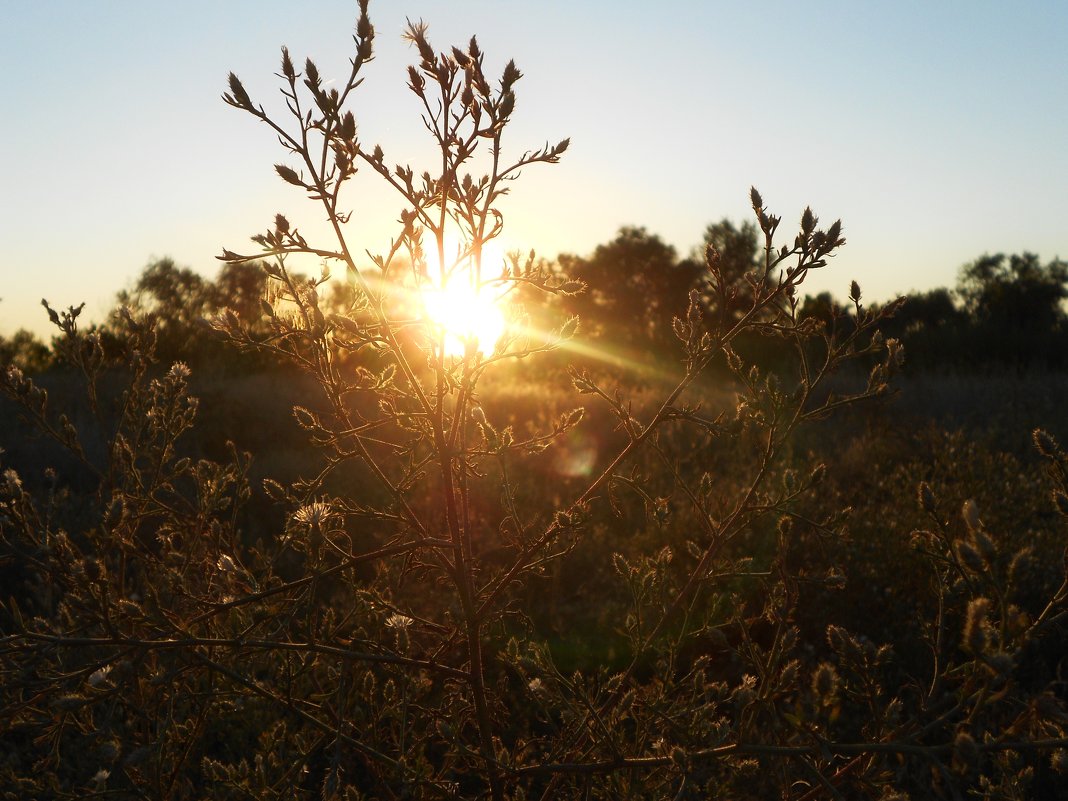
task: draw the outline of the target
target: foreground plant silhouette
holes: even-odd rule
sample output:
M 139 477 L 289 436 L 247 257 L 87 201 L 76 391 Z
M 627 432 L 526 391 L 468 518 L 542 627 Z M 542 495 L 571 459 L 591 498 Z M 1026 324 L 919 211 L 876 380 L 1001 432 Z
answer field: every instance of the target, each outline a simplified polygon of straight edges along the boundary
M 44 392 L 14 368 L 2 386 L 46 432 L 71 449 L 92 481 L 91 501 L 69 506 L 53 486 L 34 495 L 12 469 L 4 473 L 0 511 L 5 554 L 18 565 L 18 590 L 6 605 L 0 659 L 4 737 L 16 747 L 0 767 L 0 780 L 15 796 L 66 797 L 97 791 L 120 797 L 526 798 L 893 797 L 898 790 L 957 798 L 969 787 L 990 794 L 1026 792 L 1042 751 L 1063 762 L 1064 706 L 1030 648 L 1063 620 L 1064 583 L 1035 611 L 1021 606 L 1026 556 L 1001 552 L 973 505 L 951 520 L 926 484 L 919 491 L 932 530 L 914 533 L 916 558 L 930 575 L 922 634 L 931 649 L 918 672 L 904 672 L 889 646 L 856 637 L 832 621 L 798 621 L 799 601 L 841 585 L 833 554 L 847 515 L 819 496 L 823 465 L 800 469 L 793 436 L 800 426 L 885 392 L 902 352 L 877 329 L 895 307 L 869 311 L 853 283 L 854 325 L 799 319 L 796 289 L 844 243 L 838 221 L 823 230 L 807 208 L 792 242 L 777 244 L 779 222 L 753 189 L 751 204 L 765 244 L 763 269 L 742 281 L 723 279 L 715 250 L 707 252 L 707 289 L 673 325 L 682 350 L 675 385 L 644 409 L 588 373 L 572 372 L 573 387 L 613 423 L 623 444 L 586 481 L 558 479 L 563 501 L 527 482 L 584 422 L 579 408 L 526 430 L 502 424 L 480 383 L 512 361 L 568 344 L 577 322 L 532 332 L 517 308 L 499 342 L 481 342 L 431 316 L 425 292 L 462 282 L 470 293 L 498 298 L 509 289 L 571 294 L 583 288 L 533 259 L 491 263 L 484 256 L 504 225 L 497 203 L 522 166 L 557 161 L 568 141 L 507 160 L 504 142 L 520 73 L 511 62 L 492 86 L 478 45 L 436 54 L 420 24 L 407 31 L 420 56 L 408 77 L 441 157 L 433 173 L 388 166 L 382 149 L 363 147 L 349 105 L 372 51 L 373 31 L 363 2 L 350 77 L 329 90 L 310 60 L 299 73 L 285 50 L 280 73 L 288 116 L 272 117 L 231 74 L 227 102 L 268 125 L 292 157 L 275 171 L 324 208 L 335 238 L 331 245 L 312 244 L 281 214 L 250 254 L 223 252 L 228 263 L 263 259 L 272 286 L 262 308 L 269 327 L 224 311 L 212 324 L 239 347 L 275 355 L 311 375 L 321 392 L 293 413 L 323 457 L 320 472 L 288 486 L 267 479 L 262 489 L 285 517 L 279 531 L 242 531 L 239 510 L 253 496 L 245 453 L 222 465 L 180 456 L 197 411 L 184 365 L 152 373 L 153 329 L 130 314 L 117 322 L 125 351 L 108 355 L 97 336 L 78 330 L 78 309 L 50 313 L 63 334 L 63 356 L 82 372 L 106 446 L 93 451 L 71 421 L 50 412 Z M 404 201 L 396 240 L 364 265 L 348 238 L 344 192 L 361 169 L 384 180 Z M 288 264 L 310 255 L 346 272 L 353 289 L 347 308 L 331 313 L 319 293 L 326 279 L 308 281 Z M 747 363 L 734 346 L 751 335 L 775 338 L 794 353 L 790 371 L 765 372 Z M 594 631 L 595 614 L 555 617 L 538 595 L 577 573 L 576 606 L 618 612 Z M 733 378 L 739 401 L 730 413 L 708 413 L 696 402 L 695 386 L 713 368 Z M 1068 515 L 1067 457 L 1048 435 L 1036 432 L 1059 510 Z M 601 667 L 561 666 L 559 641 L 612 640 Z M 115 364 L 128 366 L 128 388 L 112 409 L 96 389 Z M 853 392 L 831 376 L 856 359 L 875 364 Z

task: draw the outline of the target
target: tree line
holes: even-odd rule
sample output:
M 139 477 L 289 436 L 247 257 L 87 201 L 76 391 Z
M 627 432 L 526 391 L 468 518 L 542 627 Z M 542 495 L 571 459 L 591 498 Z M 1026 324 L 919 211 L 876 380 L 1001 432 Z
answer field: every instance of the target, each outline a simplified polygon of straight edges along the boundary
M 545 268 L 592 288 L 554 303 L 551 309 L 535 292 L 523 299 L 536 323 L 548 328 L 563 315 L 577 315 L 581 321 L 580 338 L 608 354 L 671 358 L 678 348 L 672 320 L 684 316 L 690 292 L 695 289 L 709 312 L 730 317 L 741 311 L 731 301 L 745 297 L 745 285 L 760 273 L 764 252 L 757 227 L 748 222 L 738 225 L 726 218 L 705 228 L 701 245 L 685 256 L 644 227 L 623 226 L 612 240 L 596 247 L 589 255 L 562 254 Z M 985 254 L 961 267 L 956 285 L 908 293 L 907 300 L 885 327 L 885 335 L 903 342 L 911 370 L 1064 369 L 1068 366 L 1068 320 L 1064 302 L 1068 295 L 1068 263 L 1058 258 L 1044 263 L 1034 252 Z M 112 320 L 122 307 L 155 318 L 158 353 L 164 363 L 180 360 L 199 365 L 255 369 L 266 365 L 256 360 L 236 360 L 206 322 L 227 308 L 256 330 L 269 280 L 259 263 L 225 264 L 212 280 L 165 257 L 148 264 L 131 288 L 120 291 L 108 319 L 95 326 L 105 341 L 120 335 Z M 56 350 L 25 329 L 0 338 L 0 365 L 13 364 L 32 373 L 52 366 Z M 799 314 L 848 331 L 853 324 L 852 306 L 825 292 L 803 297 Z M 716 293 L 705 265 L 705 253 L 715 251 L 726 293 Z M 747 348 L 750 356 L 766 363 L 774 361 L 773 348 L 750 336 Z M 334 311 L 343 308 L 351 291 L 335 283 L 323 304 Z

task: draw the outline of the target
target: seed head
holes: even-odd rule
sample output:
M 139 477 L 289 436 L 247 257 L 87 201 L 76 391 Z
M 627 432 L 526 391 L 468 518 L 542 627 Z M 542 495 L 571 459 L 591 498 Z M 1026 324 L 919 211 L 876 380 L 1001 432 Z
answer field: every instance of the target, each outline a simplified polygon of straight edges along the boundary
M 927 482 L 920 482 L 917 495 L 918 500 L 922 509 L 929 514 L 934 514 L 936 510 L 936 499 L 932 490 Z
M 329 504 L 322 502 L 314 502 L 310 504 L 302 507 L 295 513 L 293 518 L 296 522 L 309 527 L 313 527 L 322 528 L 332 513 L 332 509 Z
M 1054 504 L 1059 514 L 1067 518 L 1068 518 L 1068 495 L 1058 489 L 1053 492 L 1053 498 Z
M 390 628 L 400 631 L 407 630 L 413 622 L 413 619 L 400 613 L 393 613 L 385 620 L 385 625 Z
M 812 691 L 823 706 L 828 706 L 833 703 L 837 695 L 839 687 L 839 678 L 835 666 L 827 662 L 822 662 L 813 675 L 812 682 Z
M 1036 428 L 1033 432 L 1033 440 L 1036 447 L 1041 454 L 1049 458 L 1056 458 L 1060 453 L 1060 449 L 1054 438 L 1047 432 L 1041 429 Z
M 959 561 L 970 570 L 977 573 L 982 572 L 985 568 L 985 563 L 977 548 L 970 542 L 966 540 L 958 540 L 954 545 L 954 550 Z
M 988 598 L 981 597 L 970 600 L 967 610 L 962 639 L 964 646 L 972 653 L 977 656 L 983 654 L 989 646 L 990 625 L 988 619 L 991 603 Z

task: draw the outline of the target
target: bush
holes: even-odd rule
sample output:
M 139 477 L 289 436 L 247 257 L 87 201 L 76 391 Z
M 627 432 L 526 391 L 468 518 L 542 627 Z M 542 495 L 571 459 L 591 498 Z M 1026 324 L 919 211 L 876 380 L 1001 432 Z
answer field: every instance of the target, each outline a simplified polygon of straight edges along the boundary
M 288 117 L 272 117 L 231 74 L 227 102 L 271 127 L 299 166 L 277 165 L 278 175 L 322 204 L 337 240 L 328 247 L 310 243 L 280 214 L 253 254 L 223 253 L 230 265 L 266 259 L 267 297 L 258 311 L 222 309 L 212 325 L 235 346 L 294 365 L 318 388 L 292 415 L 320 456 L 317 469 L 295 482 L 249 482 L 250 456 L 235 448 L 221 462 L 182 455 L 198 414 L 184 363 L 153 372 L 154 324 L 125 312 L 115 354 L 77 326 L 78 310 L 53 312 L 65 357 L 84 377 L 103 448 L 84 448 L 88 429 L 50 411 L 47 393 L 15 367 L 0 382 L 28 418 L 69 450 L 91 477 L 88 491 L 75 495 L 57 478 L 34 490 L 10 467 L 0 482 L 0 522 L 10 598 L 3 609 L 0 660 L 5 750 L 0 776 L 9 797 L 66 797 L 97 792 L 122 797 L 525 798 L 886 797 L 1049 792 L 1066 743 L 1055 660 L 1041 647 L 1063 618 L 1068 586 L 985 525 L 972 500 L 956 515 L 922 482 L 912 547 L 892 551 L 911 571 L 886 580 L 909 590 L 916 621 L 898 659 L 893 646 L 847 630 L 850 600 L 827 601 L 849 580 L 840 572 L 848 514 L 847 484 L 827 485 L 827 469 L 801 452 L 797 432 L 835 412 L 883 396 L 902 350 L 877 330 L 898 305 L 870 311 L 853 283 L 851 325 L 833 328 L 800 313 L 796 288 L 844 243 L 839 221 L 823 229 L 807 208 L 793 239 L 778 245 L 779 219 L 750 193 L 764 248 L 758 274 L 742 285 L 724 276 L 716 249 L 707 251 L 707 295 L 695 291 L 672 327 L 682 352 L 672 388 L 634 398 L 579 370 L 571 385 L 596 411 L 533 402 L 510 421 L 494 380 L 512 362 L 566 346 L 577 320 L 546 334 L 528 330 L 516 308 L 502 334 L 472 324 L 483 301 L 516 286 L 565 297 L 583 286 L 531 259 L 492 264 L 487 255 L 503 221 L 495 205 L 521 167 L 558 160 L 568 140 L 506 160 L 502 147 L 521 74 L 511 61 L 491 86 L 478 43 L 436 54 L 420 24 L 407 31 L 420 56 L 408 77 L 442 157 L 438 175 L 387 165 L 382 150 L 361 144 L 349 104 L 372 52 L 373 31 L 362 1 L 350 76 L 330 89 L 310 59 L 299 74 L 286 50 L 280 68 Z M 404 201 L 397 238 L 367 269 L 356 263 L 341 198 L 360 168 L 388 183 Z M 353 283 L 346 307 L 331 311 L 319 296 L 325 280 L 298 278 L 287 262 L 303 254 L 339 263 Z M 1068 458 L 1049 435 L 1036 431 L 1057 512 L 1068 516 Z M 742 337 L 764 337 L 791 354 L 792 369 L 767 372 L 745 362 L 733 346 Z M 722 413 L 700 405 L 701 377 L 713 368 L 731 374 L 736 397 Z M 275 508 L 277 529 L 243 527 L 248 505 Z M 852 390 L 839 370 L 859 358 L 876 365 Z M 122 375 L 126 391 L 100 396 L 100 381 Z

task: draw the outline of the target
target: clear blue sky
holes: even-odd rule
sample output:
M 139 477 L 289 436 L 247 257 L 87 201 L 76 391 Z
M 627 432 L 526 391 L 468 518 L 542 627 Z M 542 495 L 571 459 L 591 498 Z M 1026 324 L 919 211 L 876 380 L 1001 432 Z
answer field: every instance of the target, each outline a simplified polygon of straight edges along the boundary
M 831 290 L 841 297 L 854 277 L 872 300 L 954 282 L 959 266 L 985 252 L 1033 250 L 1045 260 L 1068 253 L 1068 2 L 738 2 L 607 2 L 483 0 L 371 0 L 378 51 L 354 107 L 364 143 L 381 143 L 392 162 L 425 157 L 417 106 L 403 84 L 413 53 L 401 39 L 405 16 L 426 21 L 438 50 L 477 34 L 494 73 L 512 56 L 524 72 L 510 141 L 513 153 L 570 135 L 573 145 L 560 164 L 526 172 L 506 206 L 508 243 L 552 257 L 561 251 L 587 253 L 625 224 L 642 224 L 684 252 L 697 243 L 706 224 L 724 217 L 746 220 L 748 186 L 756 184 L 770 208 L 792 224 L 807 203 L 827 222 L 841 216 L 849 244 L 809 291 Z M 295 58 L 314 55 L 326 79 L 345 70 L 356 3 L 249 0 L 42 2 L 6 4 L 0 34 L 3 176 L 0 180 L 0 334 L 22 327 L 45 333 L 41 296 L 63 306 L 84 301 L 96 320 L 153 257 L 165 256 L 212 276 L 220 248 L 240 249 L 280 211 L 305 230 L 314 230 L 319 211 L 274 175 L 270 165 L 285 158 L 265 127 L 221 102 L 228 70 L 239 73 L 254 99 L 275 107 L 279 47 L 288 43 Z M 375 251 L 386 245 L 400 206 L 395 198 L 372 193 L 356 201 L 357 241 Z

